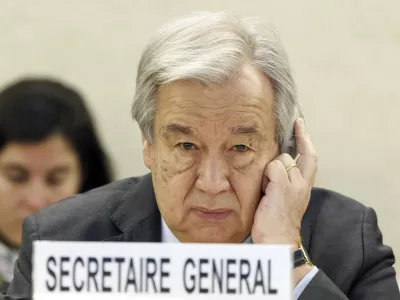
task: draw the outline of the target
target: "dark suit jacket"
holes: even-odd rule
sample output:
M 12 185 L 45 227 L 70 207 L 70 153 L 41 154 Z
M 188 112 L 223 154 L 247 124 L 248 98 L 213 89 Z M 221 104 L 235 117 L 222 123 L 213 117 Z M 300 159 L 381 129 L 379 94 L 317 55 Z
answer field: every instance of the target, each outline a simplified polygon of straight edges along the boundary
M 376 215 L 374 211 L 353 200 L 331 191 L 315 188 L 312 192 L 310 203 L 303 219 L 301 231 L 304 244 L 310 255 L 312 261 L 320 270 L 301 295 L 300 300 L 334 300 L 345 299 L 368 300 L 400 300 L 400 295 L 393 268 L 394 258 L 392 249 L 382 244 L 382 235 L 378 228 Z M 14 278 L 8 291 L 9 296 L 17 298 L 31 296 L 31 276 L 32 240 L 101 241 L 141 242 L 152 241 L 161 242 L 161 217 L 156 203 L 150 174 L 143 177 L 125 179 L 74 197 L 62 201 L 44 209 L 33 215 L 26 218 L 24 222 L 22 244 L 19 256 L 15 266 Z
M 1 280 L 0 278 L 0 294 L 3 293 L 5 293 L 8 289 L 9 283 Z

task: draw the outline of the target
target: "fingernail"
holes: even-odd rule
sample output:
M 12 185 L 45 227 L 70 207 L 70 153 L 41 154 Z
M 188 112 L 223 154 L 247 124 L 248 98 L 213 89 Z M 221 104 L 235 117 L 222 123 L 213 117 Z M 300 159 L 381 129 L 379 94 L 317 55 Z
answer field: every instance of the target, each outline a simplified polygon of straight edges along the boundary
M 300 118 L 298 119 L 301 125 L 304 126 L 305 125 L 304 120 L 303 118 Z

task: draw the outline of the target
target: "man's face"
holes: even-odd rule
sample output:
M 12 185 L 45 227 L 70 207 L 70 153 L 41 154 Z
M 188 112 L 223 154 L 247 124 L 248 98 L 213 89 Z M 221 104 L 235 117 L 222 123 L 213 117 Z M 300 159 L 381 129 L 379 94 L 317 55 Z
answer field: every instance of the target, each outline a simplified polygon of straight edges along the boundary
M 275 120 L 273 112 L 274 93 L 270 80 L 261 72 L 250 66 L 245 66 L 239 74 L 224 86 L 210 89 L 188 81 L 180 81 L 161 87 L 158 92 L 153 141 L 150 145 L 143 139 L 143 149 L 145 165 L 151 170 L 156 198 L 162 216 L 170 229 L 181 242 L 202 242 L 239 243 L 248 237 L 251 231 L 254 215 L 260 200 L 263 173 L 267 163 L 278 155 L 278 146 L 275 135 Z

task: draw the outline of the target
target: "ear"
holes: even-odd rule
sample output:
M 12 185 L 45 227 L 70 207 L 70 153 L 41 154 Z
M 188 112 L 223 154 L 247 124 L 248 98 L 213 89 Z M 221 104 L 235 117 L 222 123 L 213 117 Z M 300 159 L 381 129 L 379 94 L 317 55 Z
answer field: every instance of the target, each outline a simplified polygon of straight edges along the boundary
M 142 133 L 142 149 L 144 164 L 145 164 L 147 168 L 151 170 L 152 162 L 153 161 L 152 158 L 151 147 L 152 147 L 148 141 L 146 139 Z

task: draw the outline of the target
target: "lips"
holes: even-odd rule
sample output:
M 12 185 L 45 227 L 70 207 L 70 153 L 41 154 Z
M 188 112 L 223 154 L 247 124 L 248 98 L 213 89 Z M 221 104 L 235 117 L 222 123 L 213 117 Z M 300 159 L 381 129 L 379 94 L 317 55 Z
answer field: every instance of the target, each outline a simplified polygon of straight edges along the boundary
M 194 207 L 194 213 L 195 211 L 196 215 L 205 220 L 210 221 L 220 221 L 225 219 L 230 216 L 232 212 L 231 210 L 222 208 L 216 209 L 209 209 L 200 207 L 196 207 L 195 209 Z

